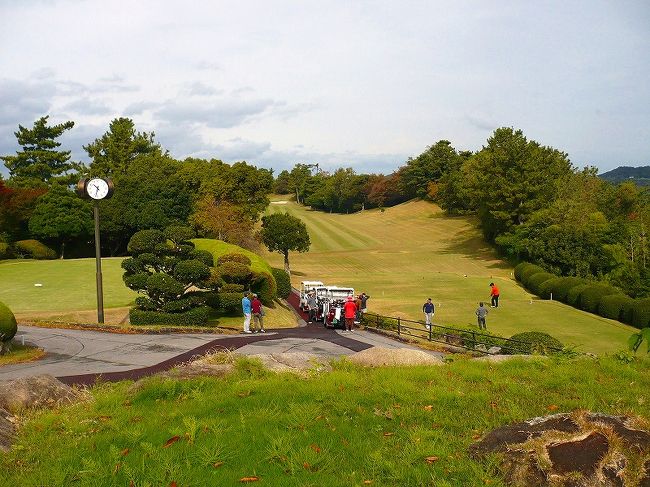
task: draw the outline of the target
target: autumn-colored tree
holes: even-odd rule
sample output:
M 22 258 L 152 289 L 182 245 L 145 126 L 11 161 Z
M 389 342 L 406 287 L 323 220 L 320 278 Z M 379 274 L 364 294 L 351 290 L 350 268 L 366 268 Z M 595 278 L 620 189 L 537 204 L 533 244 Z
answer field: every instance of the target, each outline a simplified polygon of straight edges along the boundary
M 190 221 L 196 230 L 198 235 L 221 240 L 253 250 L 257 248 L 258 244 L 254 237 L 252 220 L 240 207 L 228 201 L 216 200 L 211 194 L 206 194 L 195 203 L 195 210 L 190 217 Z

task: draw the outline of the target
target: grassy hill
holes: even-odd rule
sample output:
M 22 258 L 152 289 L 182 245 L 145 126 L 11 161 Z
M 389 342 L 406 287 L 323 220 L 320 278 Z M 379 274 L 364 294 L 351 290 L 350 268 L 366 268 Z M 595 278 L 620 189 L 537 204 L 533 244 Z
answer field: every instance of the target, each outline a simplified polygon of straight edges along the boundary
M 482 237 L 475 219 L 468 217 L 447 217 L 438 206 L 424 201 L 412 201 L 384 210 L 368 210 L 350 215 L 330 214 L 311 210 L 276 196 L 266 213 L 287 211 L 305 221 L 313 244 L 308 254 L 291 253 L 292 282 L 297 288 L 301 280 L 320 280 L 328 284 L 344 286 L 349 285 L 370 295 L 369 311 L 412 319 L 422 319 L 421 308 L 426 298 L 432 297 L 436 307 L 435 323 L 446 325 L 475 325 L 474 311 L 480 301 L 489 301 L 489 283 L 493 281 L 499 285 L 502 297 L 499 309 L 491 309 L 488 318 L 488 330 L 507 336 L 522 331 L 547 331 L 567 344 L 579 345 L 580 350 L 600 353 L 617 351 L 625 348 L 627 339 L 634 329 L 620 323 L 583 312 L 554 301 L 540 300 L 528 293 L 514 281 L 511 267 L 500 259 Z M 273 266 L 282 266 L 282 255 L 267 253 L 266 258 Z

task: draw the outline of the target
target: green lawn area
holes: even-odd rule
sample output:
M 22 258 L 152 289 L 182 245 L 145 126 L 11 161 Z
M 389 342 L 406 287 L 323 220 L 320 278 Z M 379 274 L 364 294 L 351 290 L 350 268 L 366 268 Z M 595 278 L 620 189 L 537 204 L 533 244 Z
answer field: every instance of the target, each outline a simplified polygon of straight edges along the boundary
M 475 219 L 468 217 L 447 217 L 438 206 L 422 201 L 413 201 L 380 211 L 376 209 L 348 215 L 330 214 L 311 210 L 277 195 L 266 213 L 287 211 L 305 221 L 313 244 L 307 254 L 291 253 L 292 283 L 297 288 L 301 280 L 321 280 L 327 284 L 353 287 L 370 295 L 369 311 L 395 317 L 422 319 L 421 308 L 427 297 L 431 297 L 436 305 L 435 323 L 448 326 L 476 324 L 474 312 L 480 300 L 489 302 L 489 283 L 495 281 L 501 290 L 501 300 L 499 309 L 491 309 L 487 319 L 488 330 L 506 336 L 523 331 L 546 331 L 568 345 L 577 345 L 579 350 L 596 353 L 613 352 L 626 348 L 627 338 L 636 330 L 626 325 L 575 309 L 557 302 L 539 300 L 517 284 L 512 275 L 513 269 L 497 257 L 496 253 L 483 239 Z M 282 255 L 266 252 L 265 257 L 274 267 L 282 266 Z
M 0 261 L 0 301 L 6 304 L 16 314 L 51 312 L 66 312 L 96 309 L 95 259 L 72 259 L 43 261 L 29 260 L 12 260 Z M 122 280 L 123 271 L 120 266 L 122 258 L 103 258 L 102 263 L 104 298 L 104 307 L 109 308 L 125 307 L 133 302 L 137 294 L 125 286 Z M 35 287 L 38 282 L 43 287 Z
M 0 457 L 0 485 L 41 486 L 167 486 L 240 485 L 240 479 L 258 477 L 256 485 L 283 486 L 423 486 L 450 487 L 488 485 L 503 486 L 491 460 L 477 462 L 467 455 L 469 444 L 495 427 L 555 412 L 569 412 L 583 409 L 611 414 L 650 417 L 648 360 L 624 366 L 611 358 L 514 360 L 496 365 L 458 357 L 451 364 L 429 367 L 361 368 L 344 361 L 335 363 L 335 371 L 303 378 L 267 372 L 248 359 L 240 359 L 235 374 L 222 378 L 202 378 L 183 381 L 148 379 L 144 386 L 133 391 L 130 383 L 100 384 L 92 388 L 90 400 L 53 411 L 24 412 L 21 433 L 13 449 Z

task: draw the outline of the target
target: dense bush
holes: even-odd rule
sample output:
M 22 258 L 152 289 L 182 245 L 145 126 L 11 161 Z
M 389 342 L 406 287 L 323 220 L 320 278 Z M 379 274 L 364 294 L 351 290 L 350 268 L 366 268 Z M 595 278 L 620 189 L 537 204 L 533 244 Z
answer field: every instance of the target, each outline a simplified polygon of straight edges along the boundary
M 220 265 L 226 262 L 235 262 L 249 266 L 251 265 L 251 259 L 245 255 L 238 253 L 228 253 L 220 256 L 217 260 L 217 264 Z
M 198 260 L 202 262 L 209 267 L 214 267 L 214 261 L 212 253 L 206 250 L 201 250 L 195 249 L 190 252 L 190 258 Z
M 9 244 L 4 242 L 0 242 L 0 260 L 13 258 L 14 255 L 11 247 Z
M 547 354 L 563 350 L 563 344 L 558 340 L 547 333 L 539 332 L 523 332 L 511 336 L 510 339 L 519 342 L 523 342 L 520 344 L 512 344 L 512 351 L 507 352 L 511 354 L 516 353 L 534 353 Z
M 535 274 L 542 272 L 547 272 L 542 267 L 535 265 L 531 264 L 524 268 L 520 273 L 521 277 L 520 281 L 526 288 L 528 285 L 529 278 Z
M 607 318 L 630 324 L 632 320 L 632 306 L 635 301 L 627 295 L 619 294 L 613 294 L 602 297 L 600 301 L 598 312 L 599 315 Z
M 562 302 L 567 303 L 567 297 L 569 292 L 573 287 L 587 283 L 586 279 L 575 277 L 565 277 L 555 285 L 552 290 L 554 299 Z
M 259 298 L 265 306 L 273 307 L 273 299 L 277 296 L 277 290 L 275 280 L 272 275 L 265 272 L 261 272 L 259 273 L 253 273 L 253 276 L 251 280 L 251 290 L 258 295 Z
M 277 287 L 277 294 L 279 298 L 287 299 L 291 293 L 291 284 L 289 275 L 282 269 L 276 268 L 272 269 L 273 276 L 275 279 Z
M 585 283 L 572 287 L 567 294 L 566 299 L 566 303 L 573 307 L 580 308 L 581 300 L 580 300 L 582 292 L 586 289 L 592 285 Z
M 221 310 L 225 313 L 238 316 L 243 316 L 242 303 L 243 293 L 219 292 L 208 304 L 215 309 Z
M 201 326 L 207 324 L 209 313 L 209 307 L 201 306 L 189 310 L 184 312 L 172 312 L 174 313 L 155 311 L 146 311 L 135 308 L 131 309 L 129 314 L 130 318 L 130 323 L 134 325 L 163 325 L 186 326 Z
M 583 290 L 580 296 L 580 302 L 579 304 L 581 309 L 593 313 L 597 313 L 601 300 L 606 296 L 622 293 L 617 289 L 611 286 L 602 284 L 594 284 Z
M 523 262 L 519 264 L 514 268 L 514 276 L 517 281 L 521 282 L 522 278 L 522 275 L 523 271 L 532 266 L 534 265 L 532 264 L 527 262 Z
M 1 302 L 0 305 L 0 355 L 5 354 L 8 350 L 10 341 L 13 339 L 17 331 L 17 323 L 15 317 L 9 308 Z
M 545 281 L 541 284 L 539 286 L 537 294 L 540 297 L 544 299 L 557 299 L 554 289 L 563 281 L 564 277 L 555 277 Z
M 134 234 L 129 241 L 127 248 L 128 252 L 132 254 L 150 253 L 154 250 L 161 250 L 160 246 L 165 244 L 166 240 L 164 234 L 160 230 L 152 229 L 138 231 Z
M 630 324 L 636 328 L 641 329 L 650 326 L 650 299 L 635 299 L 631 307 L 631 322 Z
M 43 260 L 54 259 L 58 256 L 54 250 L 37 240 L 30 239 L 28 240 L 23 240 L 15 242 L 14 247 L 16 254 L 22 257 Z
M 245 264 L 233 261 L 227 261 L 218 265 L 217 270 L 221 278 L 227 283 L 248 284 L 252 276 L 252 272 L 249 266 Z
M 232 293 L 239 293 L 243 295 L 243 294 L 245 287 L 244 285 L 231 283 L 226 283 L 221 286 L 219 290 L 221 291 L 219 292 Z
M 556 276 L 550 273 L 542 271 L 543 272 L 538 272 L 529 276 L 527 280 L 526 287 L 529 291 L 536 295 L 539 295 L 540 286 L 545 282 L 550 280 L 556 278 Z

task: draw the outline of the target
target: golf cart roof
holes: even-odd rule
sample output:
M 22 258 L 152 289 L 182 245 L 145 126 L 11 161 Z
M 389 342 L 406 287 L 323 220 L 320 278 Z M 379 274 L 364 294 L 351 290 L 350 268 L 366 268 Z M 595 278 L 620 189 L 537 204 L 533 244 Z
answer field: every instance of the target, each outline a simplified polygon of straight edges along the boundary
M 301 285 L 311 287 L 324 286 L 324 283 L 320 281 L 301 281 Z

